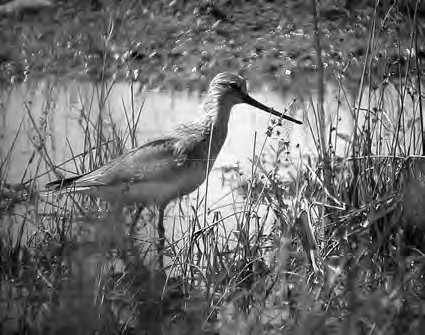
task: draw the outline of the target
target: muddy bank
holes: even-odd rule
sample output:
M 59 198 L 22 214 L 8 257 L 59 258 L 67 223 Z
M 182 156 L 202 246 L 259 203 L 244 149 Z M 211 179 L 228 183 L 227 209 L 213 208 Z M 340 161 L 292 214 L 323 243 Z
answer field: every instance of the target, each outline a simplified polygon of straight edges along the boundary
M 237 71 L 248 79 L 254 86 L 267 82 L 275 89 L 290 90 L 307 90 L 314 83 L 316 68 L 312 39 L 311 11 L 306 1 L 246 1 L 231 2 L 227 1 L 160 1 L 145 3 L 138 1 L 101 1 L 57 0 L 51 6 L 2 14 L 0 22 L 0 36 L 3 46 L 0 52 L 0 79 L 3 85 L 22 81 L 29 77 L 41 77 L 50 76 L 99 81 L 107 76 L 125 80 L 134 79 L 149 87 L 203 90 L 213 75 L 221 71 Z M 329 80 L 335 80 L 335 73 L 348 86 L 357 85 L 362 71 L 374 14 L 374 1 L 361 1 L 356 5 L 347 1 L 328 1 L 320 9 L 324 63 Z M 374 52 L 373 81 L 380 83 L 388 75 L 396 78 L 407 69 L 415 71 L 416 65 L 423 71 L 422 61 L 425 51 L 419 39 L 416 50 L 412 53 L 409 34 L 413 28 L 413 8 L 406 6 L 387 6 L 381 5 L 376 15 L 376 27 Z M 417 21 L 421 24 L 423 12 L 418 10 Z M 411 56 L 418 56 L 419 62 L 409 61 Z

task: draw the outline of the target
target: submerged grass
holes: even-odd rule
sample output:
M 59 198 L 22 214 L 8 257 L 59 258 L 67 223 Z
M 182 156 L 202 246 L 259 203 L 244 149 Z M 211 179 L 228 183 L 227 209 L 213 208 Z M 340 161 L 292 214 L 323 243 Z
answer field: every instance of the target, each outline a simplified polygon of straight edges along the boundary
M 325 79 L 319 83 L 319 97 L 311 96 L 304 106 L 304 114 L 319 153 L 318 157 L 303 157 L 292 182 L 283 181 L 280 172 L 284 167 L 286 144 L 268 156 L 265 144 L 254 150 L 251 173 L 246 177 L 234 169 L 240 186 L 233 193 L 232 213 L 225 216 L 219 208 L 205 216 L 205 200 L 201 191 L 195 203 L 183 200 L 176 205 L 164 252 L 168 260 L 165 269 L 157 269 L 155 245 L 149 234 L 137 234 L 130 242 L 117 240 L 123 233 L 118 231 L 137 219 L 139 231 L 153 232 L 156 217 L 146 208 L 142 213 L 133 207 L 121 212 L 96 199 L 66 194 L 62 198 L 39 197 L 39 180 L 47 170 L 49 177 L 55 178 L 72 169 L 78 173 L 88 172 L 137 145 L 136 128 L 142 120 L 142 110 L 131 104 L 131 110 L 124 109 L 127 125 L 123 131 L 117 127 L 106 105 L 113 83 L 102 81 L 87 108 L 82 110 L 81 126 L 85 135 L 82 148 L 69 147 L 71 159 L 64 165 L 57 165 L 47 149 L 48 137 L 46 125 L 50 111 L 48 99 L 42 120 L 34 119 L 29 105 L 25 107 L 32 126 L 34 149 L 21 182 L 14 186 L 7 183 L 11 157 L 18 137 L 25 136 L 21 127 L 0 165 L 2 234 L 0 242 L 0 321 L 2 333 L 53 334 L 64 332 L 80 334 L 99 332 L 107 334 L 217 334 L 365 334 L 420 334 L 423 305 L 425 187 L 423 154 L 424 146 L 421 76 L 414 53 L 419 34 L 415 10 L 412 16 L 410 69 L 393 81 L 390 73 L 383 71 L 379 82 L 369 74 L 376 65 L 376 14 L 373 21 L 357 96 L 351 97 L 345 90 L 343 73 L 334 73 L 339 83 L 337 111 L 328 111 L 336 118 L 327 120 L 323 96 Z M 351 136 L 340 135 L 340 110 L 343 101 L 352 112 L 354 128 Z M 280 121 L 268 129 L 268 135 L 276 134 Z M 338 155 L 336 150 L 345 144 L 346 155 Z M 316 52 L 320 56 L 320 41 L 316 41 Z M 107 132 L 105 119 L 112 125 Z

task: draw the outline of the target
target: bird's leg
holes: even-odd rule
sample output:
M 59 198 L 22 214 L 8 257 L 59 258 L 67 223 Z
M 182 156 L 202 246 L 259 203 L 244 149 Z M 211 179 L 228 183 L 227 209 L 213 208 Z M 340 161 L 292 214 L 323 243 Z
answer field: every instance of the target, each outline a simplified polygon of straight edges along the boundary
M 158 209 L 159 213 L 158 224 L 158 240 L 157 245 L 158 259 L 158 263 L 160 270 L 164 268 L 163 254 L 165 243 L 165 237 L 164 218 L 165 206 L 159 206 Z
M 143 205 L 139 205 L 136 210 L 129 224 L 129 230 L 127 235 L 126 236 L 126 249 L 120 254 L 124 255 L 125 253 L 129 253 L 132 257 L 136 257 L 139 253 L 139 251 L 136 244 L 135 245 L 134 235 L 134 231 L 138 221 L 139 221 L 142 212 L 144 207 Z M 126 259 L 124 260 L 129 261 L 128 255 L 125 255 Z
M 118 246 L 122 246 L 124 244 L 126 235 L 125 232 L 125 217 L 122 206 L 118 204 L 112 204 L 109 208 L 108 218 L 107 219 L 110 231 L 110 238 L 113 239 Z
M 130 238 L 133 236 L 135 227 L 141 216 L 142 210 L 143 212 L 144 207 L 143 205 L 139 205 L 131 221 L 130 225 L 129 234 Z

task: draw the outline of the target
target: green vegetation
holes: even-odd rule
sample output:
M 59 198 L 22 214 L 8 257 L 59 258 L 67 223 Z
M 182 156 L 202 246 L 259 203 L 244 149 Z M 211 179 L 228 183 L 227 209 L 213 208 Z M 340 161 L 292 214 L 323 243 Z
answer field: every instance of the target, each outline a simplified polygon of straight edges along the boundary
M 138 69 L 137 79 L 147 86 L 177 89 L 205 89 L 214 74 L 228 70 L 237 71 L 253 85 L 260 85 L 267 82 L 284 91 L 297 87 L 297 94 L 302 86 L 306 88 L 302 93 L 306 93 L 313 87 L 316 62 L 312 40 L 312 29 L 313 23 L 309 1 L 287 0 L 282 2 L 261 0 L 252 2 L 223 0 L 211 1 L 109 1 L 56 0 L 53 8 L 18 12 L 14 15 L 2 17 L 0 21 L 0 38 L 2 45 L 0 52 L 0 80 L 5 83 L 24 80 L 29 76 L 33 77 L 50 75 L 68 78 L 73 77 L 98 81 L 105 77 L 133 78 Z M 328 0 L 321 1 L 320 20 L 322 35 L 323 60 L 331 81 L 335 70 L 344 73 L 344 85 L 357 85 L 360 78 L 367 47 L 368 36 L 374 14 L 375 0 L 352 1 Z M 378 1 L 375 40 L 377 53 L 373 56 L 381 60 L 372 64 L 371 73 L 378 82 L 384 73 L 396 78 L 405 73 L 409 36 L 416 1 L 397 1 L 394 5 L 389 1 Z M 424 16 L 425 11 L 423 3 L 418 5 L 418 21 Z M 417 55 L 422 59 L 424 55 L 423 45 L 419 45 Z
M 3 80 L 25 75 L 24 63 L 32 75 L 82 76 L 100 81 L 99 108 L 102 112 L 110 87 L 109 76 L 125 77 L 125 72 L 138 68 L 141 82 L 154 86 L 184 88 L 200 80 L 204 83 L 216 72 L 244 68 L 247 79 L 272 80 L 277 87 L 318 87 L 303 115 L 315 138 L 319 158 L 308 157 L 291 183 L 279 179 L 283 150 L 264 160 L 262 147 L 252 159 L 252 174 L 240 177 L 244 211 L 223 218 L 219 213 L 205 216 L 202 199 L 192 204 L 178 203 L 181 216 L 172 219 L 174 234 L 167 240 L 165 254 L 171 261 L 165 270 L 156 268 L 152 239 L 117 241 L 115 221 L 139 220 L 139 225 L 154 223 L 152 212 L 128 208 L 124 213 L 109 208 L 98 200 L 81 196 L 41 197 L 37 178 L 13 186 L 7 180 L 12 144 L 0 164 L 0 213 L 3 228 L 0 243 L 0 332 L 30 334 L 94 334 L 382 334 L 420 334 L 424 315 L 423 305 L 425 189 L 423 157 L 425 150 L 422 102 L 422 32 L 419 28 L 423 8 L 414 1 L 394 5 L 361 0 L 357 9 L 336 1 L 323 1 L 315 16 L 315 2 L 287 1 L 285 7 L 273 2 L 241 3 L 223 16 L 222 1 L 203 3 L 158 1 L 149 6 L 142 1 L 104 2 L 104 8 L 90 13 L 84 1 L 58 1 L 59 7 L 44 13 L 20 13 L 26 20 L 13 16 L 1 21 L 0 33 L 6 42 Z M 105 138 L 101 122 L 92 123 L 89 110 L 81 111 L 85 140 L 82 151 L 70 158 L 78 172 L 89 171 L 137 144 L 135 128 L 143 121 L 142 110 L 126 110 L 127 129 L 114 128 L 109 138 Z M 337 100 L 349 104 L 356 130 L 350 138 L 337 137 L 339 122 L 325 125 L 323 93 L 328 79 L 339 85 Z M 48 106 L 42 120 L 33 120 L 34 144 L 33 159 L 49 167 L 52 177 L 61 175 L 61 166 L 55 166 L 45 148 Z M 138 51 L 125 61 L 116 61 L 113 48 Z M 334 151 L 340 141 L 347 141 L 346 157 L 338 157 Z M 275 214 L 271 229 L 267 230 L 263 212 Z M 391 89 L 399 104 L 388 104 L 384 97 Z M 291 79 L 273 76 L 286 70 L 298 74 Z M 287 31 L 292 37 L 287 44 L 277 36 Z M 225 223 L 236 218 L 237 228 L 231 231 Z M 354 102 L 347 96 L 347 87 L 357 95 Z M 268 133 L 276 133 L 280 122 L 271 126 Z M 297 29 L 301 27 L 308 29 L 308 39 Z M 24 233 L 29 225 L 35 228 L 29 237 Z M 343 32 L 341 19 L 353 33 Z M 300 73 L 311 76 L 308 86 Z M 388 121 L 388 115 L 396 115 L 395 122 Z M 282 52 L 298 52 L 285 58 Z M 287 66 L 295 58 L 294 69 Z M 310 34 L 318 26 L 319 34 Z M 311 225 L 316 241 L 309 232 Z M 350 55 L 356 47 L 359 54 Z M 337 56 L 343 60 L 331 62 Z

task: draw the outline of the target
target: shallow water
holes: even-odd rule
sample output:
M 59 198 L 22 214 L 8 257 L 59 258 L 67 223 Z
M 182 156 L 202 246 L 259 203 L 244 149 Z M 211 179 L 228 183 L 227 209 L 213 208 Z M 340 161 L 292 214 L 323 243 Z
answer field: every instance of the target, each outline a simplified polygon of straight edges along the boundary
M 101 85 L 73 81 L 65 83 L 43 81 L 34 83 L 24 83 L 2 93 L 2 107 L 0 125 L 0 134 L 2 141 L 0 156 L 4 160 L 23 120 L 21 130 L 14 147 L 8 179 L 11 182 L 20 182 L 30 155 L 35 150 L 36 134 L 31 117 L 43 133 L 43 124 L 47 137 L 46 148 L 54 163 L 58 164 L 71 157 L 71 148 L 75 155 L 83 149 L 84 132 L 82 126 L 82 113 L 89 113 L 94 123 L 99 114 L 99 97 L 101 93 Z M 202 96 L 196 93 L 178 92 L 169 93 L 156 91 L 141 92 L 135 84 L 132 95 L 130 87 L 127 83 L 114 83 L 102 111 L 104 132 L 111 132 L 111 119 L 121 130 L 126 128 L 126 118 L 124 110 L 131 116 L 132 104 L 136 113 L 143 103 L 141 120 L 137 129 L 137 137 L 140 144 L 165 134 L 181 123 L 192 120 L 202 115 Z M 215 165 L 216 170 L 223 166 L 232 166 L 238 161 L 243 169 L 250 166 L 248 159 L 253 155 L 255 133 L 257 139 L 256 147 L 263 143 L 270 118 L 268 114 L 247 105 L 234 106 L 230 120 L 228 137 Z M 286 122 L 278 139 L 268 139 L 268 144 L 276 147 L 280 141 L 291 141 L 289 159 L 298 160 L 299 155 L 316 154 L 307 122 L 301 126 Z M 252 93 L 253 97 L 281 112 L 291 102 L 292 96 L 284 97 L 265 88 Z M 301 102 L 300 97 L 288 113 L 299 119 L 306 119 L 305 111 L 307 102 Z M 352 120 L 343 104 L 341 111 L 343 126 L 339 128 L 350 133 Z M 326 98 L 328 110 L 336 110 L 336 104 L 332 101 L 334 93 L 331 87 Z
M 6 179 L 8 183 L 20 183 L 26 171 L 25 181 L 46 171 L 47 165 L 38 153 L 34 143 L 38 143 L 38 132 L 46 135 L 45 147 L 55 166 L 81 152 L 84 144 L 83 113 L 90 113 L 90 118 L 94 123 L 100 113 L 103 121 L 103 130 L 106 137 L 112 133 L 112 124 L 116 124 L 118 129 L 125 129 L 127 124 L 125 112 L 130 116 L 142 106 L 141 120 L 137 129 L 138 145 L 165 134 L 181 123 L 192 120 L 202 115 L 202 96 L 194 93 L 178 92 L 141 91 L 136 84 L 132 87 L 126 83 L 116 83 L 103 87 L 92 83 L 72 81 L 64 82 L 45 80 L 40 82 L 24 83 L 2 92 L 1 100 L 0 136 L 1 140 L 0 157 L 4 163 L 14 140 L 14 146 L 9 158 Z M 212 213 L 217 209 L 224 216 L 234 213 L 238 206 L 233 205 L 242 199 L 240 193 L 234 191 L 238 177 L 231 170 L 238 165 L 245 176 L 250 176 L 253 153 L 258 153 L 264 142 L 270 119 L 268 114 L 246 105 L 238 105 L 233 108 L 230 120 L 228 137 L 210 175 L 208 186 L 208 207 Z M 307 156 L 315 160 L 317 152 L 311 130 L 316 133 L 316 123 L 311 102 L 315 97 L 313 92 L 312 97 L 299 97 L 289 110 L 288 114 L 305 122 L 302 126 L 285 122 L 279 134 L 267 139 L 264 149 L 266 160 L 273 159 L 273 151 L 282 149 L 279 175 L 286 181 L 294 180 L 299 170 L 307 163 Z M 335 149 L 337 156 L 346 157 L 350 138 L 354 129 L 354 121 L 348 105 L 352 105 L 353 97 L 344 95 L 337 87 L 329 85 L 326 90 L 325 100 L 326 124 L 328 130 L 332 125 L 337 127 L 338 133 L 332 132 L 332 138 L 338 138 Z M 383 142 L 395 128 L 397 118 L 399 99 L 393 91 L 389 90 L 385 97 L 388 108 L 380 117 L 381 123 L 386 125 L 383 135 Z M 250 94 L 257 100 L 282 112 L 290 103 L 294 96 L 285 96 L 269 90 L 265 87 Z M 368 91 L 365 96 L 372 95 L 361 103 L 365 110 L 371 110 L 381 96 Z M 171 210 L 168 214 L 169 227 L 175 221 L 179 206 L 170 206 Z M 50 179 L 45 175 L 37 180 L 40 187 Z M 103 108 L 99 108 L 100 97 L 108 91 Z M 76 171 L 72 162 L 64 167 L 69 171 Z M 365 112 L 361 111 L 358 124 L 363 124 Z M 205 194 L 205 183 L 200 188 L 201 196 Z M 189 196 L 188 203 L 197 196 L 195 192 Z M 291 143 L 286 148 L 285 142 Z M 35 159 L 30 160 L 35 152 Z

